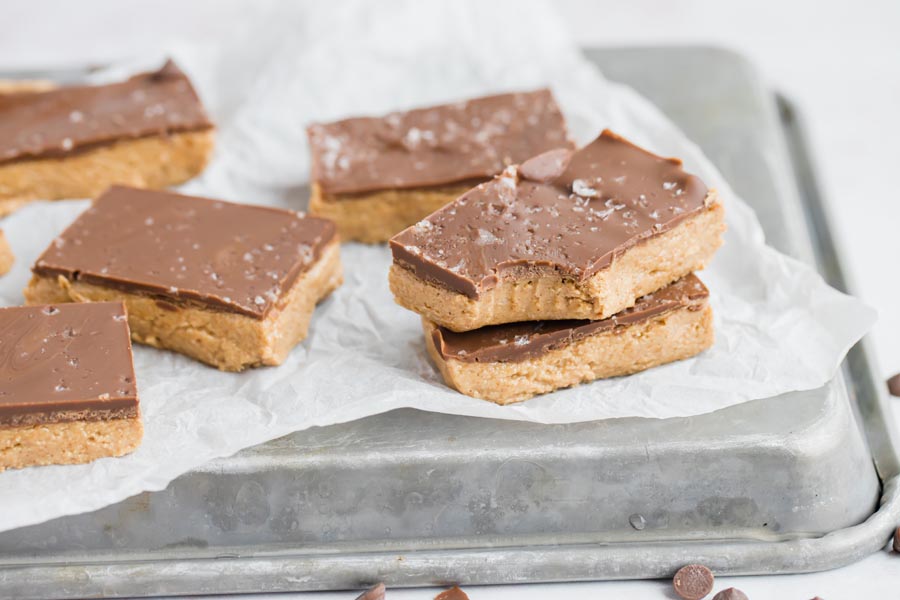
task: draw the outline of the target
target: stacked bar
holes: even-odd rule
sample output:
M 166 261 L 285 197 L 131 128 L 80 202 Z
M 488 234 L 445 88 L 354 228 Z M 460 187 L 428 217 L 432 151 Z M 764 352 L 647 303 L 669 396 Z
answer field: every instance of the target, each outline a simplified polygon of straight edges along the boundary
M 713 344 L 712 317 L 707 290 L 692 272 L 704 268 L 720 245 L 724 226 L 724 211 L 714 191 L 682 169 L 681 160 L 658 157 L 605 130 L 596 140 L 580 150 L 557 149 L 536 156 L 473 189 L 390 240 L 393 259 L 389 281 L 397 303 L 422 315 L 428 349 L 448 384 L 466 394 L 503 404 L 599 378 L 623 375 L 694 355 Z
M 476 184 L 489 180 L 506 167 L 553 148 L 570 147 L 563 117 L 550 91 L 545 89 L 532 92 L 505 94 L 377 117 L 353 118 L 331 123 L 311 125 L 308 130 L 312 162 L 312 192 L 309 209 L 312 214 L 333 219 L 343 240 L 373 243 L 383 242 L 453 200 Z

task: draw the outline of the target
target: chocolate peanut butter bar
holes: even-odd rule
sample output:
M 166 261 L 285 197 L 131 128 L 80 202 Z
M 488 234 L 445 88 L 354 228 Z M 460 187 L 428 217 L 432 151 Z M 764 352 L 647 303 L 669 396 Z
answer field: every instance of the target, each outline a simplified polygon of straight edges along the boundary
M 466 331 L 493 324 L 550 319 L 604 319 L 634 304 L 635 300 L 703 267 L 721 244 L 725 215 L 714 191 L 707 188 L 698 177 L 684 172 L 679 159 L 661 158 L 606 130 L 596 140 L 578 151 L 554 150 L 530 159 L 477 187 L 391 239 L 393 262 L 390 273 L 390 286 L 399 304 L 450 330 Z
M 94 197 L 114 183 L 150 188 L 160 188 L 185 182 L 203 170 L 211 154 L 213 143 L 213 126 L 187 76 L 171 60 L 157 71 L 137 75 L 123 82 L 106 85 L 62 87 L 40 92 L 0 94 L 0 216 L 32 200 Z
M 311 125 L 308 130 L 312 159 L 312 193 L 309 212 L 335 220 L 343 239 L 373 243 L 382 242 L 454 199 L 473 186 L 499 173 L 507 166 L 554 148 L 571 147 L 563 117 L 550 91 L 544 89 L 533 92 L 505 94 L 377 117 L 352 118 L 332 123 Z
M 120 300 L 126 302 L 133 340 L 179 352 L 224 370 L 233 371 L 255 366 L 280 364 L 297 343 L 305 338 L 313 308 L 342 282 L 338 239 L 333 222 L 275 208 L 237 204 L 170 193 L 115 186 L 105 193 L 48 247 L 33 266 L 33 277 L 24 293 L 28 304 Z
M 534 321 L 490 326 L 468 332 L 455 332 L 423 320 L 428 351 L 448 385 L 467 395 L 501 404 L 521 401 L 536 395 L 598 379 L 634 373 L 659 365 L 694 356 L 713 344 L 712 311 L 708 304 L 708 291 L 697 277 L 691 274 L 656 292 L 638 299 L 635 305 L 609 318 L 597 321 L 577 320 Z
M 120 456 L 133 451 L 140 443 L 143 433 L 125 308 L 121 302 L 78 305 L 71 304 L 0 308 L 0 470 L 38 465 L 84 463 L 103 457 Z

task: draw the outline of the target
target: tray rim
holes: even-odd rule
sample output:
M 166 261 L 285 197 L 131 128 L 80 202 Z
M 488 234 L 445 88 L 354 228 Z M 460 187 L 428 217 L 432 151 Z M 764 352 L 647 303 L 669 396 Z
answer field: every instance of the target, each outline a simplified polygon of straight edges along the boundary
M 775 98 L 780 119 L 786 134 L 787 149 L 791 160 L 791 169 L 798 184 L 802 203 L 810 230 L 818 270 L 829 284 L 846 293 L 853 293 L 856 286 L 833 242 L 834 238 L 831 204 L 821 190 L 816 164 L 808 139 L 807 128 L 801 112 L 784 94 L 776 93 Z M 848 382 L 848 389 L 855 392 L 853 406 L 861 411 L 859 415 L 865 425 L 864 431 L 878 475 L 885 485 L 892 480 L 900 480 L 900 434 L 895 425 L 886 389 L 877 376 L 881 371 L 878 366 L 870 335 L 866 335 L 850 349 L 842 365 L 842 370 Z M 869 398 L 869 402 L 861 403 L 859 398 Z

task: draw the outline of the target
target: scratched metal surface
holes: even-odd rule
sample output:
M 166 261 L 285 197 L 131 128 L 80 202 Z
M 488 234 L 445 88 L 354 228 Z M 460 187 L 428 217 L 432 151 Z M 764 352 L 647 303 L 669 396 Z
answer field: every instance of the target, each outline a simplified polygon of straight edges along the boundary
M 153 595 L 352 588 L 381 579 L 395 586 L 451 582 L 490 583 L 668 576 L 685 561 L 702 561 L 722 573 L 768 573 L 824 569 L 855 560 L 883 545 L 900 514 L 895 438 L 883 419 L 884 406 L 864 344 L 853 350 L 843 373 L 822 389 L 749 403 L 700 417 L 665 420 L 628 419 L 555 426 L 475 419 L 402 410 L 355 422 L 298 433 L 211 463 L 174 481 L 165 491 L 141 495 L 102 510 L 0 534 L 0 597 L 24 598 Z M 735 55 L 706 47 L 589 50 L 608 76 L 631 84 L 658 104 L 707 152 L 741 195 L 755 206 L 772 245 L 802 260 L 817 262 L 835 285 L 846 285 L 837 250 L 832 246 L 795 115 L 787 102 L 779 104 L 751 67 Z

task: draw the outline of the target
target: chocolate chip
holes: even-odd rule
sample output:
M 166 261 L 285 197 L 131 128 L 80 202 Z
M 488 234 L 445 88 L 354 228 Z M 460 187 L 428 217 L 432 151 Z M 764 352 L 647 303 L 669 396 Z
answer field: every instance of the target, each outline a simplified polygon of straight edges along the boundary
M 714 577 L 712 572 L 705 566 L 698 564 L 690 564 L 681 568 L 675 575 L 673 579 L 673 586 L 676 593 L 685 600 L 700 600 L 708 595 L 713 590 Z
M 453 587 L 438 594 L 435 598 L 435 600 L 469 600 L 468 595 L 457 586 Z
M 893 543 L 893 551 L 896 553 L 900 553 L 900 527 L 897 527 L 894 534 Z
M 357 600 L 384 600 L 386 589 L 384 583 L 379 583 L 364 592 L 355 599 Z
M 747 595 L 740 590 L 733 587 L 721 591 L 716 594 L 713 598 L 713 600 L 749 600 Z
M 895 374 L 895 375 L 888 379 L 887 383 L 888 389 L 890 394 L 894 396 L 900 396 L 900 373 Z

